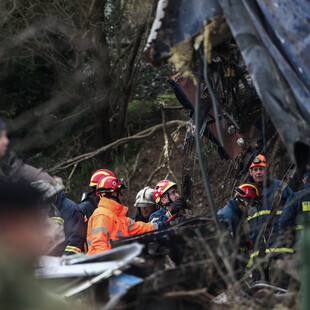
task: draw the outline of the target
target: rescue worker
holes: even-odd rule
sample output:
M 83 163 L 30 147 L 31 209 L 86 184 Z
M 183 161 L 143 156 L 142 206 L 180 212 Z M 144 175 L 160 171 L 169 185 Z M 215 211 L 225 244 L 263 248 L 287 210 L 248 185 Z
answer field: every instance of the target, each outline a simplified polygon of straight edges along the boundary
M 248 182 L 242 184 L 235 189 L 235 193 L 234 198 L 231 199 L 225 207 L 218 211 L 218 215 L 223 217 L 226 221 L 227 219 L 232 230 L 233 235 L 234 239 L 243 238 L 243 233 L 241 233 L 243 221 L 247 218 L 250 208 L 261 204 L 261 190 L 256 184 Z
M 156 184 L 154 191 L 154 201 L 162 208 L 150 215 L 149 221 L 152 223 L 158 223 L 165 222 L 177 215 L 180 210 L 186 208 L 187 206 L 185 198 L 180 196 L 177 192 L 177 184 L 169 180 L 162 180 Z
M 121 236 L 126 236 L 135 235 L 155 230 L 156 229 L 161 226 L 155 223 L 134 222 L 131 218 L 126 217 L 126 215 L 128 208 L 122 205 L 122 185 L 120 180 L 114 177 L 109 176 L 101 178 L 97 185 L 97 193 L 100 197 L 100 201 L 97 208 L 91 217 L 88 224 L 87 237 L 88 250 L 87 255 L 100 253 L 111 249 L 111 240 L 117 240 Z
M 250 178 L 256 185 L 258 185 L 264 197 L 263 202 L 261 205 L 256 206 L 256 209 L 252 209 L 249 214 L 248 221 L 250 226 L 251 232 L 251 240 L 255 240 L 255 248 L 258 249 L 260 242 L 257 238 L 260 234 L 260 229 L 266 224 L 272 205 L 275 195 L 279 186 L 281 182 L 280 180 L 271 180 L 268 176 L 268 168 L 269 166 L 264 155 L 260 154 L 256 156 L 249 168 Z M 274 219 L 273 231 L 268 241 L 268 248 L 276 245 L 277 239 L 279 220 L 284 206 L 288 198 L 293 192 L 289 186 L 286 186 L 282 194 L 280 204 L 278 207 L 276 215 Z M 266 186 L 264 189 L 264 181 L 266 177 Z
M 90 179 L 89 187 L 91 188 L 91 191 L 87 192 L 88 193 L 83 193 L 82 197 L 81 202 L 79 205 L 79 207 L 83 213 L 86 217 L 87 220 L 89 220 L 94 211 L 97 207 L 100 199 L 98 195 L 96 195 L 96 187 L 100 179 L 105 176 L 110 176 L 115 177 L 114 173 L 107 169 L 99 169 L 93 173 Z
M 85 224 L 85 219 L 83 213 L 75 202 L 67 198 L 65 193 L 63 191 L 57 194 L 57 198 L 55 203 L 58 213 L 52 215 L 52 219 L 62 225 L 64 230 L 65 238 L 65 244 L 63 248 L 58 250 L 61 252 L 55 253 L 52 254 L 56 255 L 67 255 L 78 254 L 84 250 L 85 237 L 87 232 L 87 228 Z
M 261 205 L 257 205 L 249 210 L 247 219 L 250 227 L 250 239 L 254 244 L 248 265 L 247 266 L 248 268 L 252 266 L 254 260 L 259 253 L 259 250 L 261 246 L 261 242 L 265 242 L 266 254 L 272 254 L 273 259 L 280 255 L 286 253 L 291 253 L 294 251 L 290 248 L 282 247 L 282 239 L 279 233 L 279 222 L 282 211 L 287 200 L 293 192 L 289 186 L 287 185 L 282 193 L 280 202 L 275 216 L 273 220 L 273 226 L 267 241 L 263 237 L 263 233 L 266 226 L 276 192 L 281 182 L 280 180 L 272 180 L 268 175 L 268 170 L 269 166 L 265 157 L 261 153 L 255 157 L 249 168 L 250 176 L 249 180 L 259 186 L 263 197 Z M 268 266 L 265 269 L 265 277 L 268 278 Z M 267 185 L 264 187 L 264 183 Z
M 152 213 L 156 211 L 154 197 L 154 190 L 149 187 L 145 187 L 145 188 L 140 190 L 136 196 L 136 200 L 134 206 L 138 208 L 138 212 L 135 218 L 135 221 L 141 221 L 146 223 L 149 222 L 149 218 Z
M 99 198 L 95 192 L 98 180 L 104 176 L 115 176 L 112 172 L 106 169 L 98 169 L 92 176 L 90 180 L 90 187 L 94 188 L 91 192 L 84 194 L 85 197 L 82 202 L 78 204 L 67 198 L 64 192 L 59 193 L 55 204 L 59 212 L 59 217 L 55 216 L 53 219 L 63 224 L 64 229 L 66 246 L 63 252 L 64 255 L 68 255 L 77 254 L 85 250 L 84 246 L 86 245 L 87 229 L 88 221 L 95 209 L 96 209 L 99 202 Z
M 304 185 L 303 189 L 291 195 L 288 200 L 282 213 L 280 218 L 279 227 L 280 231 L 284 231 L 286 233 L 295 235 L 295 232 L 299 232 L 303 230 L 303 223 L 305 219 L 309 216 L 310 212 L 310 171 L 304 174 L 302 181 Z

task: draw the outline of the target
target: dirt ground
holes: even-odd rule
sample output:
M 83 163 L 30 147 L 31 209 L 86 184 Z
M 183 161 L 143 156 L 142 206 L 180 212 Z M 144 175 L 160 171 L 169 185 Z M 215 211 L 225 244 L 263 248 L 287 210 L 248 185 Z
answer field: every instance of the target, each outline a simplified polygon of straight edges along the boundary
M 156 183 L 161 180 L 167 178 L 177 183 L 180 191 L 181 187 L 182 165 L 182 149 L 184 141 L 185 129 L 183 129 L 174 145 L 170 143 L 170 167 L 173 174 L 169 173 L 167 165 L 156 171 L 157 168 L 164 162 L 163 153 L 164 140 L 162 132 L 157 132 L 149 139 L 140 144 L 139 156 L 136 170 L 130 179 L 123 166 L 116 168 L 116 172 L 120 177 L 124 177 L 128 183 L 128 187 L 124 202 L 129 208 L 129 216 L 133 216 L 137 210 L 133 207 L 136 193 L 145 186 L 155 187 Z M 206 164 L 216 205 L 218 209 L 222 208 L 230 198 L 236 183 L 233 171 L 233 164 L 229 161 L 225 160 L 221 160 L 214 146 L 212 151 L 206 155 Z M 211 215 L 211 210 L 208 205 L 208 200 L 202 179 L 197 157 L 195 153 L 196 158 L 193 179 L 193 202 L 192 200 L 193 215 L 197 215 L 206 214 Z M 136 158 L 132 158 L 132 165 L 135 165 Z

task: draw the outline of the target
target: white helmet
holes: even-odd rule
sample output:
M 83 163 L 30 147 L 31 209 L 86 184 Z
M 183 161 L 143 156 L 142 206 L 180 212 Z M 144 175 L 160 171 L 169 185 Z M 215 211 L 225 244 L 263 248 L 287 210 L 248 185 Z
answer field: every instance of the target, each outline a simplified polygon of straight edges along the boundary
M 136 196 L 136 200 L 134 206 L 136 207 L 140 207 L 144 205 L 150 205 L 155 203 L 153 195 L 154 194 L 154 190 L 148 186 L 141 190 L 140 190 Z

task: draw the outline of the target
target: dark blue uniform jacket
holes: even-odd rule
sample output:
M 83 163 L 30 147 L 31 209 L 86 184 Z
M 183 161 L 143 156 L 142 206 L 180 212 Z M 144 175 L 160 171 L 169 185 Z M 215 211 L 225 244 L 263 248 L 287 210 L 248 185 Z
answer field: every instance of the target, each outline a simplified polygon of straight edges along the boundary
M 60 192 L 57 196 L 56 202 L 55 204 L 60 214 L 60 216 L 63 221 L 66 243 L 66 247 L 63 254 L 67 255 L 79 253 L 84 249 L 84 243 L 86 239 L 86 231 L 85 220 L 84 215 L 76 203 L 71 200 L 67 198 L 64 192 Z
M 165 222 L 171 217 L 171 213 L 164 207 L 162 207 L 162 208 L 158 210 L 150 215 L 149 222 L 156 223 L 161 222 Z
M 244 214 L 240 209 L 234 199 L 231 199 L 226 206 L 217 212 L 217 213 L 220 217 L 221 214 L 226 221 L 227 219 L 232 230 L 234 238 L 236 238 L 238 234 L 238 229 L 240 231 L 243 219 L 243 216 L 245 220 Z
M 268 182 L 268 186 L 264 191 L 264 188 L 260 188 L 262 192 L 263 198 L 263 204 L 251 208 L 248 213 L 248 222 L 250 226 L 250 239 L 254 244 L 254 249 L 258 250 L 260 243 L 257 239 L 261 229 L 267 221 L 269 215 L 271 210 L 273 200 L 276 192 L 281 182 L 280 180 L 271 180 Z M 269 247 L 273 247 L 277 245 L 279 225 L 280 216 L 281 216 L 283 208 L 289 196 L 294 193 L 288 185 L 284 190 L 282 194 L 281 200 L 275 217 L 272 231 L 271 235 L 267 243 Z M 267 202 L 265 205 L 265 201 Z
M 281 215 L 279 226 L 280 230 L 287 230 L 293 228 L 297 230 L 303 230 L 303 222 L 305 218 L 309 216 L 310 210 L 310 182 L 306 182 L 302 190 L 295 193 L 291 195 L 287 201 L 286 205 Z

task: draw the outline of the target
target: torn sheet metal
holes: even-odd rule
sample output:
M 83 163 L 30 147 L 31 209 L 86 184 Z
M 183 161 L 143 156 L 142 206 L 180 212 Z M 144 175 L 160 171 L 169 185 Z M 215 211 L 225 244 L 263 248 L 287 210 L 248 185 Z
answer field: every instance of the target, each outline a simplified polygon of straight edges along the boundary
M 204 27 L 209 19 L 221 12 L 221 8 L 217 0 L 160 0 L 157 7 L 156 17 L 149 36 L 145 50 L 146 55 L 150 62 L 154 64 L 158 64 L 163 60 L 170 56 L 170 49 L 178 43 L 183 41 L 187 41 L 195 34 L 199 33 Z
M 65 259 L 57 257 L 42 257 L 39 263 L 39 267 L 35 271 L 35 276 L 38 278 L 58 278 L 81 277 L 95 276 L 106 271 L 112 271 L 122 267 L 129 263 L 142 252 L 143 247 L 141 244 L 133 243 L 133 244 L 124 246 L 102 253 L 83 257 L 79 254 L 77 258 L 74 256 Z
M 172 1 L 159 1 L 162 5 L 161 13 L 157 15 L 152 33 L 149 39 L 146 54 L 150 62 L 156 65 L 162 60 L 171 56 L 171 49 L 179 44 L 186 46 L 195 44 L 193 38 L 197 38 L 203 31 L 204 26 L 223 13 L 226 19 L 247 67 L 258 95 L 288 151 L 291 157 L 299 166 L 303 166 L 310 159 L 310 18 L 310 2 L 302 0 L 250 0 L 188 1 L 184 0 Z M 179 48 L 176 52 L 181 53 L 185 49 Z M 221 33 L 221 39 L 226 37 Z M 211 43 L 212 49 L 215 46 Z
M 239 133 L 237 129 L 231 130 L 229 129 L 233 126 L 234 127 L 229 119 L 225 120 L 224 124 L 225 125 L 221 124 L 222 134 L 224 141 L 224 148 L 220 144 L 212 109 L 211 108 L 209 115 L 206 120 L 203 131 L 207 138 L 218 146 L 219 152 L 221 152 L 222 157 L 235 161 L 237 157 L 245 148 L 246 144 L 242 147 L 237 144 L 238 139 L 243 139 L 244 142 L 244 137 Z M 183 77 L 181 73 L 179 72 L 174 75 L 170 78 L 170 83 L 174 89 L 177 98 L 182 105 L 191 110 L 194 111 L 195 107 L 196 95 L 196 87 L 192 79 L 187 77 Z
M 310 28 L 309 18 L 310 10 L 310 3 L 301 0 L 289 1 L 275 1 L 259 0 L 250 2 L 235 0 L 219 0 L 229 25 L 249 71 L 258 94 L 264 106 L 275 126 L 292 159 L 300 166 L 304 165 L 309 160 L 310 154 L 310 95 L 309 78 L 310 42 L 309 38 Z

